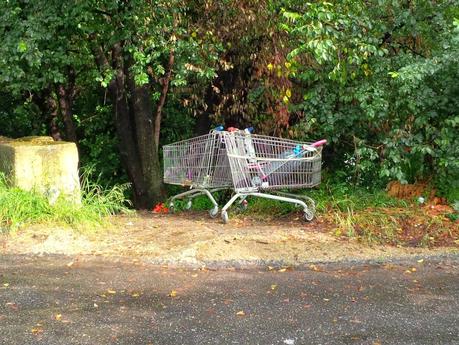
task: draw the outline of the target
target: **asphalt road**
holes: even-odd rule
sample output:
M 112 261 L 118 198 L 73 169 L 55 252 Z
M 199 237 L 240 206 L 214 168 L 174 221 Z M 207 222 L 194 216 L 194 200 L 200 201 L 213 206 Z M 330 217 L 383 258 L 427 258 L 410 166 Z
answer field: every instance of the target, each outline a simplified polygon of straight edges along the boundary
M 158 345 L 181 344 L 372 344 L 459 344 L 459 260 L 451 259 L 440 261 L 429 260 L 377 265 L 315 265 L 286 270 L 266 267 L 242 270 L 176 269 L 151 265 L 136 261 L 108 259 L 56 257 L 2 256 L 0 260 L 0 344 L 127 344 Z

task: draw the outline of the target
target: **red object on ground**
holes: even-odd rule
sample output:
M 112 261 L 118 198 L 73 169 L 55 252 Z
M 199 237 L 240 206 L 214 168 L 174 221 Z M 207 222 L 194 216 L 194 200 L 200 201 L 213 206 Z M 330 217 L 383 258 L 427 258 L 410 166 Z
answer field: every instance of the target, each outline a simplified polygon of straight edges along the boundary
M 168 213 L 169 209 L 162 203 L 159 203 L 153 207 L 152 212 L 155 213 Z

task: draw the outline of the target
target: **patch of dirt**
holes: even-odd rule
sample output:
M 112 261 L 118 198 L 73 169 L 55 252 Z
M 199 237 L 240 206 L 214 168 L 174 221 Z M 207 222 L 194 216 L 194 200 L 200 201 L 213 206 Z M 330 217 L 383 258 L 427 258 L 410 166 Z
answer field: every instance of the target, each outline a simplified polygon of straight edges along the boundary
M 426 182 L 419 182 L 415 184 L 403 184 L 398 181 L 392 181 L 388 183 L 386 190 L 389 196 L 402 199 L 411 200 L 415 198 L 419 197 L 423 195 L 431 199 L 435 196 L 436 191 L 430 188 L 429 184 Z
M 257 221 L 249 216 L 232 218 L 227 225 L 222 224 L 219 219 L 211 219 L 204 213 L 184 212 L 177 214 L 154 214 L 150 212 L 141 212 L 136 215 L 118 216 L 112 219 L 113 226 L 107 230 L 77 232 L 71 229 L 59 228 L 50 228 L 35 226 L 0 238 L 1 252 L 5 254 L 53 254 L 119 256 L 140 257 L 157 262 L 198 265 L 208 262 L 268 262 L 279 261 L 286 265 L 295 265 L 307 262 L 328 262 L 353 259 L 380 259 L 413 255 L 425 255 L 459 251 L 453 248 L 446 249 L 404 248 L 392 246 L 370 246 L 359 242 L 355 239 L 343 239 L 333 235 L 332 230 L 336 225 L 327 223 L 321 218 L 310 223 L 304 223 L 300 217 L 292 216 L 267 222 Z

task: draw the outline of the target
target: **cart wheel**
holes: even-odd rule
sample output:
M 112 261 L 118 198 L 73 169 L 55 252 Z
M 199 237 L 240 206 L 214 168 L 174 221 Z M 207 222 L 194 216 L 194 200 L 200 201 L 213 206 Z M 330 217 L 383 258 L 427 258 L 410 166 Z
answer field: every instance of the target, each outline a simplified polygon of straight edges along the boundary
M 192 206 L 192 201 L 190 198 L 186 203 L 184 207 L 186 210 L 190 210 Z
M 309 222 L 313 220 L 315 213 L 313 209 L 309 209 L 309 208 L 304 211 L 304 219 Z
M 211 218 L 215 218 L 218 214 L 219 209 L 218 206 L 217 206 L 213 207 L 213 208 L 209 210 L 209 214 Z
M 228 213 L 226 211 L 222 211 L 221 215 L 223 223 L 226 224 L 227 224 L 229 219 L 228 217 Z
M 174 213 L 175 211 L 175 206 L 173 202 L 170 202 L 169 205 L 169 211 L 170 213 Z

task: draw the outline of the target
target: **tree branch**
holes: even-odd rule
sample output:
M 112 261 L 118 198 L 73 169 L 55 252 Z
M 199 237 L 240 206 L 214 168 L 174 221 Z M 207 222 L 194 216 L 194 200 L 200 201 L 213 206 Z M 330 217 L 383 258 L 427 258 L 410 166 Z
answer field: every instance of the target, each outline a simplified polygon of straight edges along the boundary
M 169 54 L 169 58 L 168 62 L 167 71 L 165 76 L 162 81 L 162 86 L 161 95 L 158 104 L 155 117 L 154 136 L 156 151 L 160 150 L 159 149 L 160 127 L 161 124 L 162 112 L 166 99 L 169 88 L 175 56 L 174 49 L 172 48 Z

